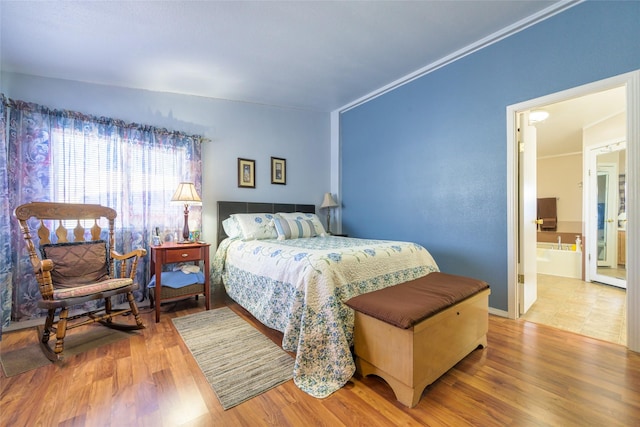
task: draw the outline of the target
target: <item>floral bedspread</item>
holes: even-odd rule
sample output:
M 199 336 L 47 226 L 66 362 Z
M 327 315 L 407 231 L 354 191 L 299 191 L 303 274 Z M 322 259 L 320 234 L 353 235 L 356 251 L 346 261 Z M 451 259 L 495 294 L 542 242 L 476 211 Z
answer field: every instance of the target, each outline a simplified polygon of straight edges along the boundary
M 357 295 L 405 282 L 438 270 L 437 264 L 425 248 L 415 243 L 347 238 L 330 236 L 279 241 L 275 240 L 244 241 L 227 239 L 220 244 L 213 262 L 213 283 L 219 283 L 221 278 L 229 296 L 250 312 L 266 326 L 284 332 L 282 348 L 297 353 L 293 375 L 295 384 L 302 390 L 315 397 L 324 398 L 340 388 L 355 374 L 355 365 L 350 349 L 353 342 L 354 313 L 343 302 Z

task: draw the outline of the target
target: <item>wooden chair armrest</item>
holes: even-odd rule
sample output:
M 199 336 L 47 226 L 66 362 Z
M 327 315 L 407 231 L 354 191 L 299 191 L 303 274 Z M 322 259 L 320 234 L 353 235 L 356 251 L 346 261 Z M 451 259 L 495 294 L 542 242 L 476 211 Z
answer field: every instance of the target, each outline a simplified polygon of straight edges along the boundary
M 122 260 L 126 260 L 135 257 L 144 257 L 147 253 L 146 249 L 140 248 L 141 249 L 136 249 L 125 254 L 121 254 L 117 252 L 112 250 L 111 252 L 111 256 L 113 259 Z
M 39 262 L 39 266 L 38 270 L 42 272 L 45 271 L 49 271 L 53 270 L 54 266 L 54 264 L 52 260 L 48 259 L 44 259 Z
M 136 249 L 125 254 L 119 254 L 118 252 L 111 250 L 111 259 L 121 261 L 120 268 L 119 277 L 129 277 L 134 280 L 137 269 L 138 260 L 142 257 L 144 257 L 147 253 L 146 249 L 140 248 L 141 249 Z M 129 263 L 125 262 L 128 260 L 133 260 Z M 129 264 L 129 269 L 127 269 L 127 264 Z
M 35 271 L 36 278 L 39 286 L 41 295 L 44 300 L 48 300 L 52 299 L 53 295 L 53 284 L 50 272 L 54 269 L 54 262 L 49 259 L 43 259 L 38 262 Z

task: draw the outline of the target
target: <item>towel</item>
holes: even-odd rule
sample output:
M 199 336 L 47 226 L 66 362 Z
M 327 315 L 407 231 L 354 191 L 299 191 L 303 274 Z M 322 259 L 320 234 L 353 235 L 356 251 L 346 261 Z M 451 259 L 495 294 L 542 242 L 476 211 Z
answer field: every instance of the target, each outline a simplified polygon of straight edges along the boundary
M 557 222 L 556 218 L 540 218 L 544 221 L 543 222 L 540 226 L 541 231 L 542 230 L 556 230 L 557 226 Z
M 168 287 L 176 289 L 199 283 L 205 283 L 204 273 L 200 272 L 193 274 L 186 274 L 180 271 L 161 272 L 162 287 Z M 156 284 L 156 278 L 154 274 L 147 287 L 150 288 L 154 288 Z
M 543 224 L 541 224 L 540 229 L 543 230 L 557 230 L 557 207 L 556 200 L 558 200 L 555 197 L 551 198 L 537 198 L 537 218 L 543 220 Z

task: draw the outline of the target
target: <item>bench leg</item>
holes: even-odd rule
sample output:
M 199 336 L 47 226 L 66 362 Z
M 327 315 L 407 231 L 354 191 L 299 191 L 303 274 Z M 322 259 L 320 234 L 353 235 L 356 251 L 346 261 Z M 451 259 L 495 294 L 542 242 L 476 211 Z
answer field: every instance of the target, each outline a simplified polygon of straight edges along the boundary
M 356 370 L 364 377 L 371 375 L 375 375 L 383 379 L 391 388 L 398 401 L 409 408 L 415 407 L 421 398 L 424 388 L 418 390 L 403 383 L 391 375 L 359 357 L 356 357 Z

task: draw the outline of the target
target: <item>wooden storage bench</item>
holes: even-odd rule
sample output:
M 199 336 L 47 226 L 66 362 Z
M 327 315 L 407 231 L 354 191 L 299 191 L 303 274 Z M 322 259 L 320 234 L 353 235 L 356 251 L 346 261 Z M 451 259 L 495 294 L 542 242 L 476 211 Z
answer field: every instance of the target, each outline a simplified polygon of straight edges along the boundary
M 385 380 L 392 388 L 399 402 L 413 408 L 420 400 L 423 390 L 475 349 L 487 346 L 489 284 L 480 280 L 438 272 L 434 272 L 415 280 L 355 297 L 346 302 L 355 312 L 354 346 L 357 371 L 363 376 L 374 374 Z

